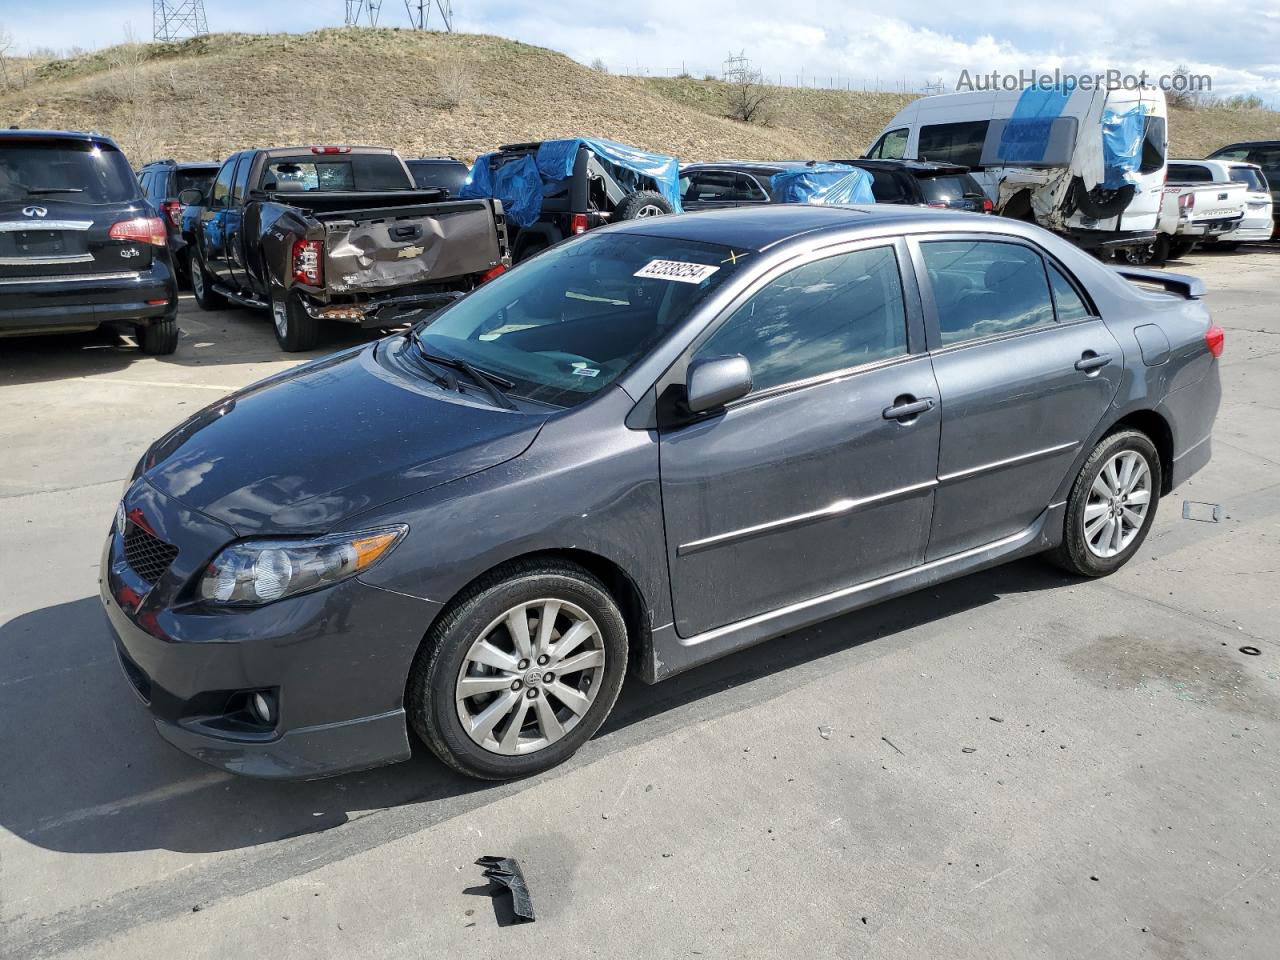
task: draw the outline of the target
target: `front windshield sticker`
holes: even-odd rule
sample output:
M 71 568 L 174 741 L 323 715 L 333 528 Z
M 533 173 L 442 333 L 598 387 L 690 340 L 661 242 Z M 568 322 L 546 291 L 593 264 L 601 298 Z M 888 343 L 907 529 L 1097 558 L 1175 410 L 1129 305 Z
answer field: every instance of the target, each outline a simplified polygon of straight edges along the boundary
M 686 283 L 699 284 L 719 270 L 718 266 L 687 262 L 654 259 L 634 274 L 634 277 L 662 279 Z
M 600 371 L 599 369 L 578 365 L 573 370 L 573 374 L 580 376 L 595 377 L 599 375 Z

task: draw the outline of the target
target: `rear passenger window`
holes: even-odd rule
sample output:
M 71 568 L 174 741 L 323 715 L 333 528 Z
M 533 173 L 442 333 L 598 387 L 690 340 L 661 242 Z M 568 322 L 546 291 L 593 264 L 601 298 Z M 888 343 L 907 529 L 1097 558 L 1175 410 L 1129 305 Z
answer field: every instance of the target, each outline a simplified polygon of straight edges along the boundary
M 937 309 L 942 343 L 949 345 L 1054 323 L 1054 310 L 1043 261 L 1039 254 L 1022 245 L 992 241 L 930 241 L 921 245 Z
M 755 392 L 907 353 L 905 308 L 897 260 L 892 247 L 884 246 L 837 255 L 797 267 L 768 284 L 732 315 L 698 351 L 698 356 L 744 355 L 751 363 Z
M 976 121 L 924 126 L 920 128 L 917 152 L 917 159 L 953 163 L 970 167 L 977 167 L 981 165 L 983 149 L 990 121 Z
M 1089 318 L 1094 316 L 1075 288 L 1062 272 L 1056 266 L 1049 264 L 1049 276 L 1057 320 L 1060 324 Z

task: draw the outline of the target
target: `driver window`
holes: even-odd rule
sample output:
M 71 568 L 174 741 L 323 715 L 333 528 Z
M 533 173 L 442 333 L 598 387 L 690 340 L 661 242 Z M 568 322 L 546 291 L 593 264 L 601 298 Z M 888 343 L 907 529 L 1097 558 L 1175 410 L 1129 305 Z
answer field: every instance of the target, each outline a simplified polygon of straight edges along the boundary
M 737 310 L 696 352 L 699 357 L 741 354 L 751 363 L 755 392 L 841 370 L 845 370 L 907 353 L 906 319 L 901 281 L 895 252 L 891 246 L 877 246 L 817 260 L 788 271 L 763 288 Z
M 901 159 L 905 156 L 909 134 L 909 128 L 900 128 L 884 134 L 877 142 L 868 153 L 868 158 L 881 159 Z
M 224 164 L 220 170 L 214 182 L 209 205 L 211 209 L 226 207 L 236 163 L 234 159 Z

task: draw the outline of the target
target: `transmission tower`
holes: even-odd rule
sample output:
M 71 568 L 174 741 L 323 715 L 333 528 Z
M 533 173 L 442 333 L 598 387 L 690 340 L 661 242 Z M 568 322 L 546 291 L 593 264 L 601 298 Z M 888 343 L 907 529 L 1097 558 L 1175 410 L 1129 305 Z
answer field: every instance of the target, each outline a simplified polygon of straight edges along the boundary
M 451 0 L 434 0 L 434 3 L 429 0 L 404 0 L 406 10 L 409 16 L 411 27 L 416 30 L 426 30 L 430 28 L 429 22 L 433 6 L 437 10 L 445 32 L 452 32 L 453 13 Z
M 204 0 L 153 0 L 153 41 L 174 41 L 186 37 L 203 35 L 209 32 L 205 11 Z
M 379 17 L 382 0 L 345 0 L 346 11 L 345 26 L 360 26 L 363 17 L 367 22 L 367 26 L 376 26 Z
M 731 52 L 729 56 L 723 61 L 722 70 L 722 79 L 730 83 L 741 83 L 751 79 L 752 71 L 750 61 L 745 55 L 745 51 L 741 51 L 735 55 Z

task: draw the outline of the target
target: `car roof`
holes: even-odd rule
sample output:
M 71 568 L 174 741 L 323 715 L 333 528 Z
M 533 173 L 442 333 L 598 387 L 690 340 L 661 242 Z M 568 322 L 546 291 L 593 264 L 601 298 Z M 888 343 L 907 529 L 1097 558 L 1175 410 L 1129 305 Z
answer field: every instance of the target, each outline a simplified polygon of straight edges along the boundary
M 21 129 L 9 128 L 0 130 L 0 139 L 32 140 L 51 139 L 73 140 L 83 142 L 90 142 L 107 144 L 119 150 L 118 146 L 110 136 L 94 132 L 70 131 L 35 129 Z
M 856 166 L 869 169 L 902 170 L 909 172 L 958 174 L 970 172 L 970 168 L 963 165 L 934 161 L 906 159 L 884 159 L 856 158 L 836 160 L 832 162 Z
M 1280 146 L 1280 140 L 1271 139 L 1273 140 L 1258 140 L 1234 142 L 1223 146 L 1213 151 L 1216 154 L 1225 150 L 1241 148 L 1270 147 L 1275 147 Z M 1205 159 L 1219 159 L 1221 158 L 1211 157 Z
M 152 167 L 163 167 L 172 168 L 176 170 L 186 170 L 196 168 L 204 168 L 216 170 L 221 166 L 222 162 L 217 160 L 200 162 L 178 162 L 170 159 L 170 160 L 153 161 L 143 165 L 143 170 Z
M 852 228 L 867 227 L 869 233 L 895 225 L 910 225 L 914 230 L 933 222 L 941 229 L 963 230 L 972 226 L 987 227 L 992 218 L 983 215 L 894 204 L 850 206 L 798 204 L 771 204 L 625 221 L 612 226 L 610 230 L 674 239 L 719 244 L 760 251 L 797 238 L 823 232 L 846 232 Z

